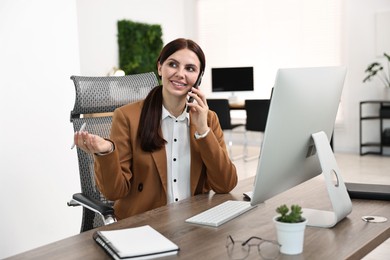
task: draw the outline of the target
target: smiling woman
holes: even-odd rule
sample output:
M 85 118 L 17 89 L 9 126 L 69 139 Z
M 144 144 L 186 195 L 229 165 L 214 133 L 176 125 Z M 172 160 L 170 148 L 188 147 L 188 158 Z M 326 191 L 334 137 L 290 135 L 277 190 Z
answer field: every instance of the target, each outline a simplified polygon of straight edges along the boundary
M 117 219 L 121 219 L 171 203 L 213 190 L 217 193 L 228 193 L 236 186 L 238 177 L 235 166 L 231 161 L 227 152 L 224 136 L 216 114 L 208 109 L 206 97 L 200 89 L 194 88 L 194 84 L 205 69 L 205 56 L 199 45 L 192 40 L 181 38 L 169 42 L 162 50 L 157 60 L 158 73 L 162 80 L 162 85 L 154 87 L 144 100 L 126 105 L 116 109 L 113 118 L 110 139 L 104 139 L 98 136 L 83 131 L 74 133 L 74 139 L 77 146 L 86 152 L 95 154 L 95 174 L 97 186 L 104 196 L 111 201 L 115 201 L 114 208 Z M 187 95 L 193 98 L 195 102 L 187 103 Z M 191 108 L 187 114 L 186 106 Z
M 188 49 L 184 49 L 176 52 L 172 54 L 168 60 L 162 63 L 158 63 L 158 73 L 161 79 L 164 86 L 163 91 L 163 95 L 168 101 L 168 95 L 172 95 L 172 98 L 176 98 L 182 101 L 182 105 L 179 105 L 179 107 L 170 107 L 169 103 L 165 101 L 164 105 L 173 115 L 177 116 L 182 113 L 182 109 L 186 102 L 185 98 L 193 85 L 195 88 L 195 83 L 198 78 L 201 77 L 200 63 L 198 58 L 195 53 Z M 194 99 L 191 96 L 191 103 Z

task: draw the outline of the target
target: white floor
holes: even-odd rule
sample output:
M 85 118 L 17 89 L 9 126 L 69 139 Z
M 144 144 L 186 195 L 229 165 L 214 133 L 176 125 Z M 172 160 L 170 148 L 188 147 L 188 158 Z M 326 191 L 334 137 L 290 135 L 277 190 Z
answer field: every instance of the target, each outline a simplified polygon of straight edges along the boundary
M 335 156 L 343 178 L 345 182 L 356 182 L 367 183 L 390 184 L 390 156 L 385 156 L 369 155 L 361 156 L 357 154 L 346 154 L 336 153 Z M 233 159 L 233 161 L 237 168 L 239 179 L 244 179 L 255 175 L 258 161 L 258 157 L 250 161 L 245 161 L 242 159 Z M 384 243 L 379 246 L 364 258 L 364 260 L 374 260 L 389 259 L 390 251 L 390 239 L 387 239 Z M 231 150 L 232 154 L 232 159 L 236 157 L 243 153 L 243 147 L 240 143 L 239 145 L 233 145 Z M 258 155 L 260 151 L 260 146 L 251 144 L 248 148 L 248 155 Z

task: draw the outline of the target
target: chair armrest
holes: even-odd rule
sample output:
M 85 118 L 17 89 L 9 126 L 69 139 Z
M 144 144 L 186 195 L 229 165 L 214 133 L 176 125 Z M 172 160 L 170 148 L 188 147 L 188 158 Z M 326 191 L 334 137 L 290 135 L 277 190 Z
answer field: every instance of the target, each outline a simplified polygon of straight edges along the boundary
M 73 200 L 70 202 L 68 202 L 68 206 L 75 206 L 75 202 L 78 204 L 104 216 L 114 216 L 114 209 L 106 204 L 100 201 L 93 198 L 91 198 L 87 196 L 82 193 L 78 193 L 73 195 Z

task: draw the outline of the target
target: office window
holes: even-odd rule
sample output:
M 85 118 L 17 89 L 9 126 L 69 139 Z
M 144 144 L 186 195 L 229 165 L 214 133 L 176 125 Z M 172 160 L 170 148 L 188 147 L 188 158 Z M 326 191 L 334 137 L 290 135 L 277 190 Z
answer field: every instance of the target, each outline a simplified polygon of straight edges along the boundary
M 271 1 L 259 0 L 198 0 L 197 11 L 197 22 L 198 26 L 197 39 L 206 54 L 208 70 L 212 67 L 243 66 L 254 66 L 255 91 L 261 96 L 266 97 L 272 87 L 277 69 L 283 67 L 329 66 L 341 64 L 342 34 L 342 8 L 343 0 L 275 0 Z

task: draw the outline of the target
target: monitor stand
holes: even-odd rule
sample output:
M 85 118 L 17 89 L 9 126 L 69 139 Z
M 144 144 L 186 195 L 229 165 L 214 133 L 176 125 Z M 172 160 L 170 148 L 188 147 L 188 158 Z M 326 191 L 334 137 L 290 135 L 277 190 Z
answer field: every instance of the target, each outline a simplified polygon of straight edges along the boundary
M 236 96 L 234 92 L 232 92 L 228 99 L 230 105 L 231 104 L 237 104 L 239 101 L 238 96 Z
M 324 132 L 313 133 L 312 136 L 315 147 L 317 152 L 328 193 L 333 209 L 333 211 L 328 211 L 303 208 L 303 216 L 308 219 L 307 226 L 322 227 L 327 228 L 335 226 L 338 222 L 347 216 L 352 210 L 352 203 L 343 180 L 328 139 Z

